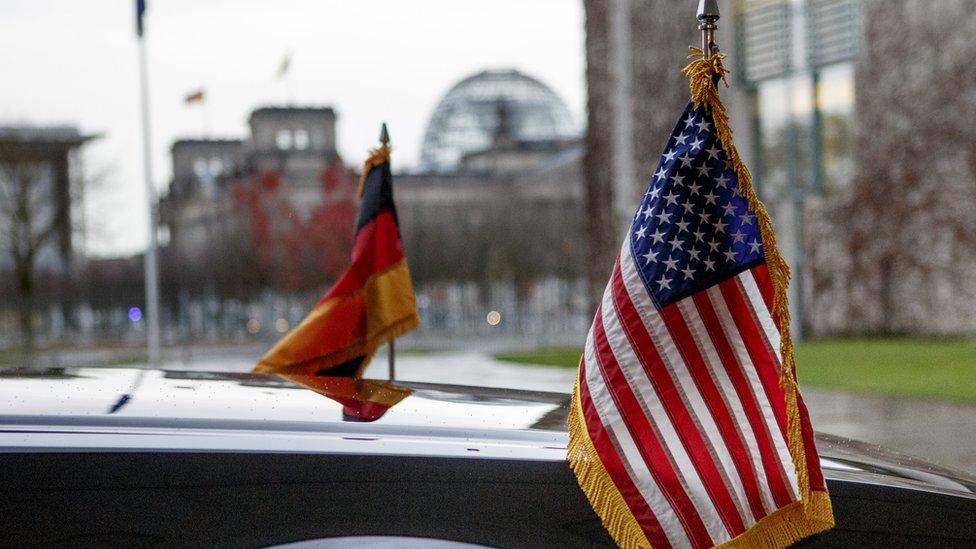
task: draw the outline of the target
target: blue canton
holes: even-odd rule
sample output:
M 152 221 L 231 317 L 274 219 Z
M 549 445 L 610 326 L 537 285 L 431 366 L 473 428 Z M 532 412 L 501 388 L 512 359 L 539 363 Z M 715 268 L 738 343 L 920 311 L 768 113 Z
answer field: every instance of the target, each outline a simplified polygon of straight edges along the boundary
M 630 229 L 631 250 L 644 283 L 658 307 L 663 307 L 733 276 L 764 261 L 763 247 L 756 213 L 749 210 L 745 198 L 739 193 L 737 177 L 727 162 L 728 157 L 716 135 L 711 114 L 689 104 L 668 140 L 665 150 L 637 211 Z

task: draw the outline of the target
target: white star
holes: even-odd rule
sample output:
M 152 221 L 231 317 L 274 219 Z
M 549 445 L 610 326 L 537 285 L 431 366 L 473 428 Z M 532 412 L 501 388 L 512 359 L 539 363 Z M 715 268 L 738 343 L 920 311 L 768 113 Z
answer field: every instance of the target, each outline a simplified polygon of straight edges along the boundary
M 700 217 L 702 225 L 710 224 L 710 222 L 709 217 L 707 212 L 702 211 L 697 215 Z
M 711 250 L 709 250 L 714 252 L 718 250 L 718 247 L 720 243 L 713 238 L 706 244 L 708 244 Z
M 690 260 L 694 260 L 698 261 L 699 260 L 699 256 L 702 252 L 693 246 L 688 252 L 690 257 Z
M 673 256 L 669 256 L 669 259 L 663 262 L 666 266 L 666 272 L 673 270 L 677 270 L 677 266 L 678 260 L 674 259 Z
M 750 248 L 750 253 L 760 253 L 762 244 L 758 241 L 753 241 L 748 244 Z
M 675 136 L 676 144 L 677 145 L 678 144 L 685 145 L 688 136 L 683 133 L 678 136 Z
M 652 199 L 656 199 L 659 195 L 661 189 L 659 188 L 653 188 L 652 190 L 648 192 L 648 194 L 651 198 Z
M 645 225 L 640 227 L 641 228 L 634 233 L 636 237 L 638 241 L 642 238 L 646 237 L 646 235 L 647 225 Z
M 665 224 L 670 222 L 670 214 L 662 210 L 662 212 L 658 214 L 654 215 L 659 219 L 660 224 Z
M 716 180 L 718 188 L 723 188 L 728 189 L 727 184 L 729 181 L 728 177 L 727 179 L 724 173 Z
M 704 141 L 701 139 L 696 137 L 696 139 L 691 143 L 691 147 L 693 151 L 696 151 L 700 149 Z
M 704 240 L 703 239 L 706 233 L 702 232 L 700 228 L 694 232 L 693 233 L 696 239 L 696 242 L 700 242 Z
M 641 256 L 645 259 L 645 264 L 648 264 L 652 262 L 656 262 L 656 256 L 657 254 L 650 249 L 649 248 L 647 252 Z
M 706 204 L 710 204 L 715 205 L 716 203 L 716 199 L 719 197 L 716 195 L 711 191 L 709 191 L 709 193 L 705 195 L 704 196 L 706 200 Z
M 674 194 L 673 192 L 669 192 L 668 194 L 664 196 L 664 198 L 667 202 L 669 205 L 673 205 L 677 203 L 677 201 L 678 195 Z
M 670 283 L 672 279 L 667 279 L 663 274 L 661 278 L 661 279 L 656 282 L 659 284 L 659 290 L 668 289 L 670 289 Z
M 750 212 L 746 212 L 746 213 L 739 216 L 742 220 L 742 225 L 752 224 L 755 216 L 751 213 Z
M 705 266 L 705 270 L 708 271 L 713 271 L 714 267 L 715 261 L 706 259 L 703 262 Z
M 677 151 L 673 150 L 669 152 L 668 152 L 663 155 L 666 160 L 666 162 L 670 162 L 674 160 L 675 155 L 676 157 L 676 152 Z
M 704 118 L 702 121 L 695 125 L 699 128 L 700 131 L 704 131 L 706 132 L 710 129 L 711 125 L 710 123 L 704 121 Z
M 685 210 L 684 214 L 685 213 L 693 213 L 694 208 L 694 204 L 690 202 L 687 201 L 682 203 L 682 206 Z
M 683 185 L 683 182 L 684 176 L 681 176 L 676 173 L 674 174 L 673 174 L 671 179 L 674 184 L 677 185 Z
M 663 237 L 666 235 L 666 232 L 660 230 L 656 230 L 652 235 L 650 235 L 654 242 L 651 244 L 663 243 L 664 241 Z
M 725 233 L 725 228 L 727 224 L 721 221 L 721 219 L 714 224 L 715 230 L 717 232 Z
M 663 165 L 661 165 L 658 170 L 654 175 L 654 179 L 656 180 L 660 180 L 665 178 L 667 172 L 666 171 Z
M 725 215 L 731 216 L 735 214 L 735 207 L 730 202 L 723 207 L 721 208 L 725 211 Z
M 703 163 L 702 165 L 698 167 L 699 175 L 706 177 L 709 175 L 709 168 L 707 164 L 708 163 Z
M 679 235 L 682 231 L 687 232 L 688 232 L 688 227 L 690 223 L 687 221 L 682 220 L 682 221 L 677 222 L 676 225 L 679 229 Z
M 684 280 L 692 279 L 693 281 L 694 275 L 694 271 L 690 266 L 686 266 L 686 268 L 681 270 L 681 271 L 684 275 Z
M 744 242 L 745 233 L 742 233 L 741 230 L 737 230 L 732 236 L 734 237 L 734 242 L 736 243 L 740 242 Z
M 645 219 L 651 216 L 652 214 L 652 209 L 650 203 L 648 203 L 645 207 L 643 211 L 642 210 L 640 214 L 641 216 L 642 214 Z
M 709 155 L 709 159 L 716 159 L 721 152 L 721 149 L 716 148 L 714 144 L 708 149 L 705 150 L 707 151 Z
M 690 186 L 691 194 L 694 195 L 700 195 L 699 191 L 702 187 L 703 186 L 699 185 L 696 181 Z
M 684 156 L 678 158 L 680 159 L 682 163 L 682 167 L 687 167 L 691 166 L 693 159 L 687 152 L 686 152 Z
M 725 252 L 723 252 L 723 253 L 729 261 L 735 261 L 735 260 L 737 253 L 731 248 L 730 248 Z
M 684 121 L 685 123 L 685 127 L 688 127 L 695 124 L 695 117 L 694 113 L 689 113 L 688 118 Z
M 677 249 L 681 247 L 683 243 L 683 241 L 676 236 L 669 240 L 668 242 L 673 250 Z

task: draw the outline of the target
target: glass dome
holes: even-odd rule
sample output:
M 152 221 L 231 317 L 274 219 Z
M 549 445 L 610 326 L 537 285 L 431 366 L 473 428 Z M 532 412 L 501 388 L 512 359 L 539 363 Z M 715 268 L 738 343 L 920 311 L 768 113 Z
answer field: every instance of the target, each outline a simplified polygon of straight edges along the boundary
M 575 138 L 577 134 L 569 111 L 562 99 L 543 83 L 516 70 L 487 70 L 466 78 L 454 86 L 440 101 L 428 123 L 421 152 L 421 171 L 443 173 L 455 170 L 464 154 L 485 149 L 491 145 L 501 123 L 506 126 L 504 131 L 516 142 L 540 142 Z

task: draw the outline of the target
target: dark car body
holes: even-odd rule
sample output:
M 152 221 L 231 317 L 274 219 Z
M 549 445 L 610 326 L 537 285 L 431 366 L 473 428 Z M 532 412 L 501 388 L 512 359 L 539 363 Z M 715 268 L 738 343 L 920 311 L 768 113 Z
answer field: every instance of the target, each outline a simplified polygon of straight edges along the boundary
M 613 544 L 578 487 L 566 460 L 568 395 L 405 382 L 398 384 L 411 393 L 373 422 L 351 421 L 340 402 L 276 376 L 120 369 L 0 371 L 0 546 L 191 546 L 262 547 L 301 541 L 356 537 L 364 547 L 384 535 L 386 546 L 424 546 L 438 540 L 502 547 L 556 547 L 605 546 Z M 837 528 L 800 544 L 819 547 L 976 546 L 976 483 L 972 478 L 839 438 L 820 435 L 818 441 L 836 515 Z

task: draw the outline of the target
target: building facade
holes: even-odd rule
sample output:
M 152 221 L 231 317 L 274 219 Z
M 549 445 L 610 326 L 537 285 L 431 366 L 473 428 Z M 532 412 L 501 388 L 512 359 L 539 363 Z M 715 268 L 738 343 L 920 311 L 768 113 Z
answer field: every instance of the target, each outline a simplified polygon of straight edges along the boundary
M 976 133 L 964 120 L 971 120 L 976 82 L 966 61 L 976 49 L 963 35 L 976 27 L 976 14 L 965 0 L 930 2 L 919 0 L 739 0 L 722 2 L 717 40 L 732 71 L 732 87 L 721 91 L 730 109 L 737 144 L 753 172 L 761 195 L 771 210 L 782 250 L 794 269 L 792 305 L 798 334 L 848 333 L 970 334 L 976 331 L 976 268 L 976 230 L 971 213 L 976 205 L 976 178 L 970 149 Z M 621 222 L 605 193 L 636 203 L 659 149 L 687 97 L 687 83 L 680 73 L 687 44 L 699 43 L 693 9 L 662 0 L 586 1 L 589 110 L 587 197 L 604 216 L 602 238 L 612 238 Z M 627 173 L 611 162 L 624 140 L 631 144 L 625 156 L 637 178 L 611 180 L 602 173 Z M 634 129 L 620 128 L 619 112 L 632 116 Z M 622 27 L 627 40 L 618 39 Z

